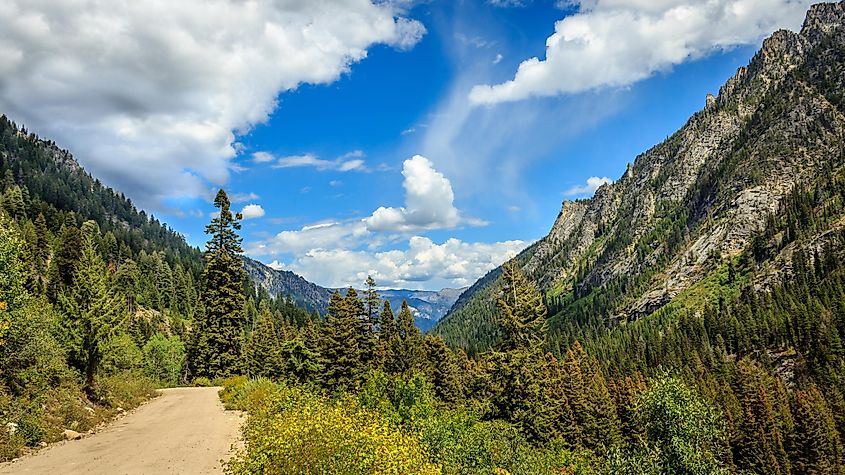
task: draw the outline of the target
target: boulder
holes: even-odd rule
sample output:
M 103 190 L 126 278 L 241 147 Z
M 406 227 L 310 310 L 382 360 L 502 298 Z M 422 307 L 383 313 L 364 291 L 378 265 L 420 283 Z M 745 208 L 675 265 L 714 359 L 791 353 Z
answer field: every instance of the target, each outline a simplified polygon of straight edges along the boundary
M 63 433 L 66 439 L 69 440 L 77 440 L 82 438 L 82 434 L 78 432 L 68 429 L 66 429 Z

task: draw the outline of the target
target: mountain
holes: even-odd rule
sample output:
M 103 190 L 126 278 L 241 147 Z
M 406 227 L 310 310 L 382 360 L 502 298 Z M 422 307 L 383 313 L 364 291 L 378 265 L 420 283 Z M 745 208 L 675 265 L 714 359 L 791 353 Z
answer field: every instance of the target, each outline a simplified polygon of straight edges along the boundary
M 197 276 L 202 266 L 201 252 L 187 244 L 184 237 L 142 210 L 138 210 L 124 195 L 106 186 L 86 172 L 69 151 L 59 148 L 55 142 L 43 139 L 19 126 L 4 116 L 0 116 L 0 172 L 4 206 L 13 213 L 34 220 L 39 214 L 43 215 L 50 231 L 58 233 L 63 224 L 72 223 L 78 226 L 85 220 L 95 220 L 103 233 L 111 233 L 115 238 L 121 258 L 136 257 L 141 250 L 148 254 L 159 251 L 171 265 L 179 264 Z
M 298 275 L 290 271 L 273 269 L 257 261 L 244 256 L 244 267 L 247 274 L 254 284 L 268 293 L 271 298 L 284 297 L 289 297 L 299 306 L 312 311 L 318 311 L 321 315 L 326 313 L 328 302 L 333 291 L 310 282 Z
M 407 301 L 414 315 L 417 327 L 424 332 L 429 331 L 450 309 L 454 305 L 458 298 L 466 289 L 458 289 L 446 288 L 439 291 L 424 291 L 397 289 L 381 290 L 377 292 L 384 299 L 389 301 L 395 314 L 400 308 L 403 300 Z
M 299 307 L 325 314 L 330 297 L 336 290 L 344 293 L 346 289 L 332 289 L 319 286 L 290 271 L 276 270 L 258 261 L 245 257 L 244 261 L 247 274 L 254 284 L 265 291 L 273 298 L 286 296 L 292 299 Z M 407 301 L 415 316 L 415 322 L 422 331 L 427 331 L 448 312 L 459 296 L 465 289 L 447 289 L 437 291 L 423 291 L 399 289 L 381 290 L 377 292 L 384 299 L 390 301 L 394 313 L 398 312 L 403 300 Z
M 563 340 L 576 329 L 589 325 L 613 326 L 643 318 L 672 303 L 700 302 L 715 299 L 713 283 L 726 274 L 740 273 L 762 291 L 792 275 L 794 255 L 818 255 L 834 244 L 845 224 L 836 193 L 845 160 L 845 2 L 812 6 L 799 33 L 782 30 L 768 38 L 747 66 L 740 68 L 715 95 L 707 95 L 704 107 L 667 140 L 638 156 L 616 182 L 600 187 L 591 199 L 564 202 L 550 233 L 517 256 L 515 261 L 545 295 L 549 309 L 552 339 Z M 486 348 L 495 340 L 494 301 L 501 268 L 495 269 L 463 293 L 445 318 L 432 330 L 454 345 L 474 350 Z M 743 261 L 750 254 L 755 262 Z

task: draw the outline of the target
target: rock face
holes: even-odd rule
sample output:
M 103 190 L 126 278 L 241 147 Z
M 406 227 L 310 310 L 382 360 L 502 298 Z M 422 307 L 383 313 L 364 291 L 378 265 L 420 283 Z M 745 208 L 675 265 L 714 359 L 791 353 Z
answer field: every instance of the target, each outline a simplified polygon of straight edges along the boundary
M 324 315 L 331 295 L 330 290 L 310 282 L 293 272 L 273 269 L 256 260 L 244 257 L 244 267 L 248 276 L 256 286 L 265 290 L 272 298 L 283 297 L 292 298 L 297 305 L 311 311 L 317 311 Z
M 808 186 L 844 165 L 843 146 L 845 123 L 845 2 L 811 6 L 800 33 L 779 30 L 764 42 L 760 51 L 721 88 L 717 96 L 708 95 L 704 109 L 694 114 L 683 127 L 665 141 L 637 157 L 617 182 L 599 188 L 592 199 L 565 203 L 549 234 L 515 259 L 552 302 L 565 298 L 569 302 L 601 292 L 612 304 L 612 311 L 600 316 L 611 322 L 635 319 L 654 311 L 705 277 L 720 264 L 746 249 L 784 199 L 796 186 Z M 466 347 L 490 334 L 492 298 L 500 270 L 495 270 L 467 291 L 434 330 L 453 344 Z M 788 266 L 787 256 L 772 264 L 772 276 Z

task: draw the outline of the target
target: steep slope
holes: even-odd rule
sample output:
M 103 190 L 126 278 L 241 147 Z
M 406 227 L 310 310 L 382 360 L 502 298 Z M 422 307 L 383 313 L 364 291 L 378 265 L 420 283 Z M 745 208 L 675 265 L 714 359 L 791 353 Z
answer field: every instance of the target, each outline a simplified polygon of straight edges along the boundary
M 258 261 L 244 257 L 244 267 L 247 275 L 256 286 L 264 290 L 271 298 L 286 297 L 291 298 L 300 307 L 313 311 L 317 311 L 321 314 L 325 314 L 332 291 L 310 282 L 293 272 L 273 269 Z
M 549 234 L 516 258 L 523 270 L 545 292 L 551 313 L 553 332 L 567 322 L 591 322 L 620 323 L 651 314 L 708 277 L 760 239 L 768 221 L 784 212 L 783 200 L 795 189 L 825 188 L 825 181 L 841 172 L 844 163 L 843 144 L 845 126 L 845 2 L 812 6 L 800 33 L 780 30 L 769 37 L 747 67 L 740 68 L 715 97 L 708 94 L 706 106 L 666 141 L 637 157 L 618 181 L 600 188 L 592 199 L 564 203 Z M 499 270 L 495 270 L 464 293 L 450 312 L 433 330 L 452 344 L 472 349 L 486 347 L 496 336 L 491 324 Z M 771 277 L 790 269 L 790 257 L 783 253 L 762 265 Z M 816 236 L 806 236 L 805 243 L 816 242 L 844 223 L 832 219 L 826 229 L 815 230 Z M 766 278 L 761 285 L 778 279 Z
M 103 232 L 110 232 L 115 236 L 120 252 L 124 257 L 144 251 L 150 253 L 158 251 L 163 253 L 171 265 L 178 263 L 197 274 L 202 265 L 200 251 L 188 245 L 184 237 L 142 210 L 138 210 L 124 195 L 106 186 L 86 172 L 67 150 L 60 149 L 54 142 L 40 138 L 14 123 L 5 116 L 0 116 L 0 187 L 7 210 L 12 210 L 16 195 L 20 197 L 21 213 L 33 220 L 40 214 L 44 215 L 48 228 L 55 233 L 69 220 L 78 225 L 87 220 L 95 220 Z

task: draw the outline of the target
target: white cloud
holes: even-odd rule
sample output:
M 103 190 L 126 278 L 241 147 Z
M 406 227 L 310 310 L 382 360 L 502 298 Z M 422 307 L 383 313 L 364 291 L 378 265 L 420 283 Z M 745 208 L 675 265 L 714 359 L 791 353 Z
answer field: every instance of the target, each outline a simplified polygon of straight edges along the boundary
M 531 0 L 488 0 L 488 3 L 496 7 L 504 8 L 519 7 L 524 7 L 531 3 Z
M 501 62 L 503 58 L 503 55 L 500 53 L 498 53 L 492 62 L 493 65 L 495 65 Z
M 270 153 L 263 151 L 259 151 L 252 154 L 252 158 L 253 162 L 258 163 L 268 163 L 277 159 Z
M 258 200 L 260 198 L 257 194 L 253 192 L 247 193 L 234 193 L 229 196 L 230 202 L 235 203 L 239 203 Z
M 357 158 L 364 156 L 363 152 L 357 150 L 343 155 L 333 160 L 320 159 L 316 155 L 309 153 L 301 155 L 294 155 L 277 157 L 267 152 L 257 152 L 253 154 L 253 160 L 262 163 L 266 163 L 273 162 L 273 168 L 280 168 L 312 167 L 320 171 L 330 170 L 343 172 L 354 171 L 366 171 L 368 170 L 363 159 Z M 260 154 L 260 159 L 255 158 Z
M 157 207 L 163 199 L 178 196 L 206 196 L 211 184 L 220 185 L 229 179 L 231 161 L 239 149 L 236 136 L 265 121 L 276 108 L 279 94 L 304 84 L 329 84 L 367 56 L 367 49 L 380 42 L 405 50 L 417 43 L 426 30 L 419 22 L 403 18 L 397 3 L 365 0 L 288 1 L 184 0 L 154 0 L 139 2 L 114 2 L 107 0 L 6 0 L 0 14 L 0 110 L 29 128 L 71 149 L 91 172 L 131 196 L 139 205 Z
M 583 195 L 592 195 L 597 189 L 603 185 L 613 183 L 613 180 L 607 177 L 598 177 L 592 176 L 587 179 L 585 185 L 577 185 L 565 191 L 564 195 L 570 196 Z
M 460 214 L 453 204 L 454 196 L 450 181 L 441 173 L 435 170 L 432 163 L 424 156 L 416 155 L 404 162 L 402 174 L 405 178 L 403 184 L 406 194 L 404 207 L 397 208 L 389 207 L 380 207 L 369 217 L 364 220 L 368 229 L 372 231 L 395 231 L 404 232 L 423 229 L 438 229 L 455 227 L 460 222 Z
M 247 253 L 254 256 L 270 256 L 291 255 L 293 259 L 285 268 L 298 273 L 315 282 L 328 286 L 342 286 L 359 283 L 369 273 L 378 279 L 381 285 L 430 288 L 449 285 L 467 285 L 523 248 L 527 243 L 518 240 L 496 243 L 467 243 L 452 238 L 441 244 L 435 244 L 430 239 L 413 234 L 422 231 L 452 228 L 462 223 L 472 226 L 485 226 L 488 222 L 475 218 L 463 217 L 453 203 L 454 195 L 450 182 L 444 175 L 436 170 L 427 158 L 417 155 L 404 162 L 403 170 L 405 193 L 405 207 L 380 207 L 365 219 L 326 220 L 304 226 L 299 229 L 282 231 L 270 238 L 247 245 Z M 407 250 L 382 250 L 388 245 L 398 245 L 407 241 Z
M 277 260 L 273 260 L 273 261 L 265 265 L 275 270 L 279 271 L 284 269 L 284 265 Z
M 425 237 L 413 236 L 407 242 L 407 250 L 391 250 L 376 252 L 360 250 L 336 249 L 329 250 L 317 248 L 306 252 L 284 267 L 314 282 L 331 287 L 343 287 L 349 285 L 358 285 L 366 279 L 367 275 L 372 275 L 379 285 L 384 287 L 427 288 L 457 287 L 469 285 L 489 271 L 514 256 L 529 243 L 522 241 L 511 241 L 492 243 L 469 243 L 453 238 L 438 244 Z
M 546 41 L 545 60 L 535 57 L 522 61 L 513 79 L 494 85 L 477 85 L 470 90 L 469 99 L 473 104 L 492 104 L 529 98 L 581 92 L 597 88 L 626 86 L 678 64 L 739 45 L 752 44 L 779 28 L 799 28 L 810 0 L 586 0 L 581 2 L 579 12 L 555 23 L 555 31 Z
M 263 217 L 265 215 L 265 211 L 261 205 L 257 204 L 247 204 L 241 211 L 242 219 L 246 220 L 251 219 Z

